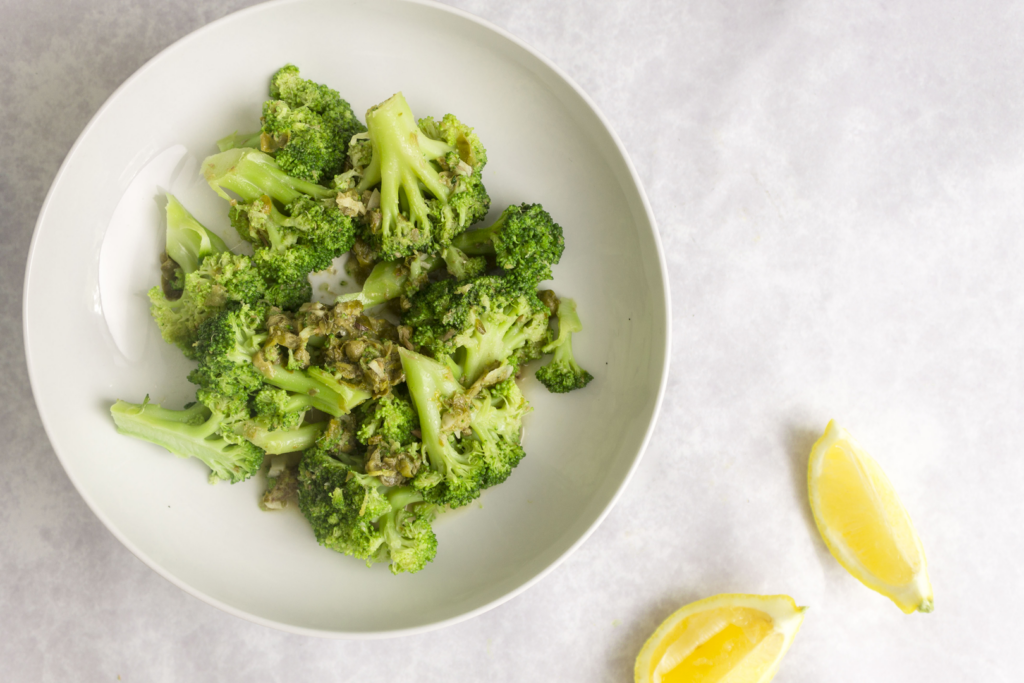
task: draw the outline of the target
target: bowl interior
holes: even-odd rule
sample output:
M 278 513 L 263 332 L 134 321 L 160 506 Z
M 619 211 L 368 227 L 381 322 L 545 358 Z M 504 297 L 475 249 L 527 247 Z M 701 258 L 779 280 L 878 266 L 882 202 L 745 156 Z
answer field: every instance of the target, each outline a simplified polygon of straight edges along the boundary
M 663 389 L 668 335 L 664 270 L 650 213 L 623 151 L 584 97 L 549 65 L 513 39 L 453 10 L 403 1 L 345 2 L 311 0 L 261 5 L 209 25 L 168 48 L 123 85 L 97 114 L 65 161 L 40 216 L 28 266 L 25 294 L 26 349 L 35 396 L 49 436 L 71 479 L 94 512 L 131 551 L 167 578 L 199 597 L 238 615 L 299 632 L 352 636 L 395 634 L 441 625 L 479 612 L 527 587 L 579 543 L 608 510 L 640 457 Z M 585 327 L 573 349 L 596 378 L 586 390 L 556 397 L 529 376 L 522 387 L 536 409 L 527 419 L 524 460 L 507 483 L 486 492 L 478 503 L 438 518 L 439 555 L 422 573 L 397 576 L 319 547 L 298 510 L 264 513 L 256 506 L 264 485 L 262 476 L 234 486 L 206 484 L 205 466 L 116 433 L 108 411 L 115 398 L 138 402 L 145 396 L 176 409 L 193 397 L 188 361 L 163 341 L 148 315 L 145 291 L 159 280 L 158 256 L 163 238 L 161 192 L 171 189 L 204 223 L 234 242 L 222 202 L 197 177 L 198 163 L 226 133 L 256 129 L 269 75 L 286 62 L 298 65 L 304 76 L 333 86 L 360 112 L 401 89 L 417 116 L 455 113 L 477 131 L 490 156 L 484 177 L 496 213 L 511 203 L 540 202 L 564 228 L 567 247 L 551 288 L 576 299 Z

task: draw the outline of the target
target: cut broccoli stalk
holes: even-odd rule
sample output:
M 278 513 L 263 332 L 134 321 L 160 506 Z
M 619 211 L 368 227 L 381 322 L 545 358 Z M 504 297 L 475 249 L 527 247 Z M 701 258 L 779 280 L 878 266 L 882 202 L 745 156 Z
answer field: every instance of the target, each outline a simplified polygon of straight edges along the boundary
M 213 190 L 224 199 L 231 200 L 225 190 L 234 192 L 245 202 L 252 202 L 265 195 L 282 205 L 287 205 L 304 195 L 318 199 L 332 198 L 338 193 L 325 187 L 290 176 L 282 170 L 271 156 L 252 148 L 237 148 L 216 154 L 205 159 L 203 165 L 204 176 Z
M 248 441 L 237 442 L 224 437 L 220 429 L 225 426 L 223 415 L 212 411 L 201 403 L 197 403 L 183 410 L 171 410 L 146 402 L 135 404 L 119 400 L 111 407 L 111 413 L 119 433 L 142 439 L 163 447 L 177 456 L 198 458 L 211 469 L 210 481 L 225 480 L 234 483 L 247 479 L 258 471 L 263 462 L 263 450 Z
M 338 380 L 328 372 L 316 367 L 311 367 L 304 370 L 290 370 L 279 365 L 262 365 L 257 367 L 264 376 L 267 383 L 294 393 L 308 395 L 311 406 L 336 417 L 346 414 L 360 404 L 372 397 L 371 393 L 354 385 Z
M 168 192 L 166 210 L 167 229 L 166 240 L 166 251 L 169 257 L 178 264 L 185 275 L 196 271 L 204 258 L 210 255 L 228 251 L 228 247 L 220 237 L 206 228 L 172 195 Z
M 553 393 L 564 393 L 585 387 L 593 378 L 591 374 L 579 366 L 575 359 L 572 349 L 572 334 L 582 331 L 582 323 L 577 312 L 575 302 L 571 299 L 561 299 L 558 308 L 558 337 L 543 348 L 543 353 L 553 353 L 553 360 L 537 370 L 536 377 Z
M 365 310 L 404 295 L 408 296 L 419 289 L 419 283 L 425 281 L 431 272 L 438 269 L 444 262 L 441 257 L 417 254 L 410 258 L 378 262 L 367 277 L 360 292 L 342 295 L 336 298 L 336 304 L 348 301 L 359 301 Z
M 257 131 L 253 133 L 244 133 L 240 134 L 237 131 L 217 141 L 217 147 L 222 152 L 232 149 L 241 148 L 260 148 L 262 131 Z
M 292 429 L 279 429 L 269 430 L 255 422 L 247 421 L 242 428 L 241 434 L 250 442 L 272 455 L 302 451 L 313 447 L 323 432 L 327 422 L 306 424 Z

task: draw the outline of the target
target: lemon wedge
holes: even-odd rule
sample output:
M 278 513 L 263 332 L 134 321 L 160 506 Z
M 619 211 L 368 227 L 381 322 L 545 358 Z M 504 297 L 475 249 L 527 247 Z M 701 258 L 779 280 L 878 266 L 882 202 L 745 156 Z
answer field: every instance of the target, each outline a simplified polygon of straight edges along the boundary
M 734 594 L 721 594 L 686 605 L 667 618 L 649 638 L 638 655 L 635 666 L 635 683 L 682 683 L 693 681 L 704 683 L 766 683 L 774 677 L 780 662 L 801 625 L 805 608 L 797 607 L 792 598 L 784 595 L 767 596 Z
M 847 431 L 831 420 L 820 439 L 814 444 L 809 458 L 808 481 L 810 504 L 816 524 L 829 550 L 839 563 L 866 586 L 890 598 L 905 613 L 933 611 L 933 594 L 922 544 L 905 509 L 891 484 L 877 463 L 855 442 Z

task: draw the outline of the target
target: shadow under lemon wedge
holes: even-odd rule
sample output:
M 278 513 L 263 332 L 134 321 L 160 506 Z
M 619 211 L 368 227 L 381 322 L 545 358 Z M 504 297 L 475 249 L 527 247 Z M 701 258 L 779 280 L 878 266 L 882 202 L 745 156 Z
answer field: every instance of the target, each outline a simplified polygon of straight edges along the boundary
M 783 656 L 790 646 L 802 622 L 805 608 L 797 606 L 791 597 L 783 595 L 767 596 L 735 594 L 723 594 L 710 597 L 682 607 L 665 620 L 645 643 L 636 660 L 635 683 L 681 683 L 692 681 L 707 683 L 766 683 L 774 677 Z
M 923 547 L 907 513 L 891 484 L 879 466 L 853 439 L 847 431 L 832 421 L 812 448 L 808 468 L 808 488 L 811 508 L 819 531 L 831 553 L 844 568 L 868 587 L 890 598 L 905 613 L 933 611 L 934 602 Z

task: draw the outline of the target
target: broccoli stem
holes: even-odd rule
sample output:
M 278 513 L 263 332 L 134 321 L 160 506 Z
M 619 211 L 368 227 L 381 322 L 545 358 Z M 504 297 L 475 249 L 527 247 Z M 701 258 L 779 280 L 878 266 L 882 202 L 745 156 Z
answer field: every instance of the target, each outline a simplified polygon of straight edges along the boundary
M 203 226 L 192 215 L 174 196 L 169 193 L 167 195 L 166 217 L 167 221 L 166 250 L 169 257 L 176 262 L 185 275 L 197 271 L 203 258 L 212 254 L 228 251 L 228 247 L 221 238 Z
M 506 213 L 503 213 L 491 226 L 464 232 L 455 237 L 452 242 L 452 246 L 456 247 L 468 255 L 474 256 L 495 254 L 494 237 L 503 229 Z
M 409 281 L 411 274 L 404 258 L 395 260 L 378 262 L 367 277 L 360 292 L 342 295 L 336 299 L 336 303 L 341 303 L 347 301 L 359 301 L 365 309 L 385 303 L 402 295 Z M 442 264 L 442 259 L 436 255 L 427 259 L 423 265 L 424 270 L 428 272 L 436 269 Z
M 450 369 L 435 360 L 403 348 L 398 347 L 408 388 L 419 417 L 422 440 L 433 468 L 449 478 L 460 476 L 457 470 L 466 465 L 466 459 L 460 456 L 451 445 L 446 434 L 442 431 L 441 401 L 463 391 Z
M 203 174 L 213 190 L 224 199 L 231 200 L 224 190 L 232 191 L 248 203 L 267 195 L 282 205 L 286 205 L 305 195 L 319 199 L 335 197 L 336 192 L 314 183 L 289 176 L 277 164 L 271 156 L 252 148 L 237 148 L 208 157 L 203 163 Z
M 242 434 L 246 439 L 262 449 L 267 453 L 273 455 L 292 452 L 303 451 L 314 446 L 327 424 L 326 422 L 306 424 L 294 429 L 284 429 L 268 430 L 249 420 L 242 429 Z
M 257 471 L 262 461 L 262 452 L 252 444 L 228 442 L 220 432 L 224 417 L 199 403 L 182 410 L 171 410 L 146 402 L 137 405 L 118 399 L 110 410 L 119 433 L 139 438 L 160 446 L 180 457 L 195 457 L 205 463 L 212 471 L 211 479 L 221 479 L 236 482 L 246 479 Z
M 440 157 L 453 150 L 446 143 L 429 138 L 420 131 L 415 118 L 402 93 L 397 94 L 373 108 L 365 115 L 372 148 L 372 157 L 357 188 L 360 193 L 380 183 L 381 230 L 388 234 L 394 224 L 401 219 L 400 202 L 403 198 L 408 206 L 408 213 L 413 223 L 422 226 L 430 226 L 429 208 L 420 188 L 420 182 L 433 197 L 447 202 L 450 192 L 429 160 Z
M 335 379 L 331 374 L 313 366 L 304 371 L 293 371 L 278 365 L 262 365 L 257 367 L 270 385 L 295 393 L 308 395 L 312 406 L 335 417 L 346 414 L 372 396 L 369 392 L 350 384 Z
M 262 131 L 257 131 L 253 133 L 248 133 L 240 134 L 237 131 L 217 141 L 218 149 L 222 152 L 232 149 L 239 148 L 260 148 Z

